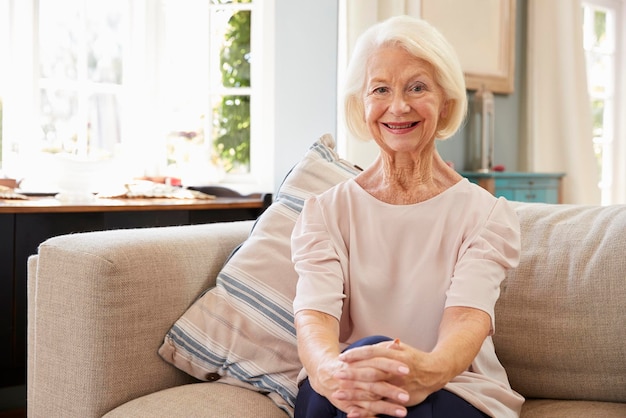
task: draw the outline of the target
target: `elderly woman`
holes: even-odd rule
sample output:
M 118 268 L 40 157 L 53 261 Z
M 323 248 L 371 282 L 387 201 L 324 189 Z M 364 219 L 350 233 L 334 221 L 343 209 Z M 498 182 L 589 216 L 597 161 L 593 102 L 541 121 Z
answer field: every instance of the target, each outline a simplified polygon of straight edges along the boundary
M 465 116 L 467 104 L 463 74 L 454 51 L 440 33 L 424 21 L 403 16 L 389 19 L 368 29 L 358 41 L 349 67 L 345 105 L 347 127 L 357 137 L 374 140 L 381 150 L 376 160 L 355 178 L 342 183 L 307 201 L 292 235 L 292 254 L 299 277 L 294 305 L 299 354 L 307 377 L 302 381 L 296 404 L 296 417 L 372 417 L 381 415 L 400 417 L 518 417 L 524 399 L 511 389 L 505 371 L 497 359 L 491 337 L 494 330 L 494 308 L 506 270 L 517 265 L 520 251 L 519 224 L 515 213 L 504 199 L 497 198 L 460 176 L 443 161 L 435 148 L 435 139 L 447 139 L 458 129 Z

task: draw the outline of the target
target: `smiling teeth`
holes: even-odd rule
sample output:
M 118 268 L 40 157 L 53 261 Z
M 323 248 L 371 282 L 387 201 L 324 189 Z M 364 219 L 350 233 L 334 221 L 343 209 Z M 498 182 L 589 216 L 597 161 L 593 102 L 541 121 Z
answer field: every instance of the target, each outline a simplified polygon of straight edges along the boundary
M 413 126 L 413 123 L 408 123 L 404 124 L 388 124 L 389 127 L 393 129 L 405 129 L 410 127 Z

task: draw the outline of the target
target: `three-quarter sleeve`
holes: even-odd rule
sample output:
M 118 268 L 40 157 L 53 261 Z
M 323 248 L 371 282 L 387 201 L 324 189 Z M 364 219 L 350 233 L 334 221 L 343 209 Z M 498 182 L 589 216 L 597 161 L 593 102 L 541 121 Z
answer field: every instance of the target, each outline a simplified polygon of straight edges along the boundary
M 292 235 L 292 258 L 295 269 L 299 276 L 294 301 L 294 314 L 301 310 L 308 309 L 320 311 L 340 319 L 342 311 L 343 300 L 345 297 L 342 271 L 339 253 L 325 223 L 322 210 L 315 197 L 307 200 L 294 228 Z
M 508 269 L 516 267 L 519 261 L 520 253 L 520 228 L 517 215 L 505 199 L 500 198 L 496 200 L 492 210 L 484 222 L 478 226 L 474 234 L 467 239 L 467 244 L 462 247 L 446 297 L 446 306 L 463 306 L 476 308 L 485 311 L 490 315 L 492 322 L 492 333 L 495 328 L 494 308 L 500 293 L 500 285 L 505 276 Z

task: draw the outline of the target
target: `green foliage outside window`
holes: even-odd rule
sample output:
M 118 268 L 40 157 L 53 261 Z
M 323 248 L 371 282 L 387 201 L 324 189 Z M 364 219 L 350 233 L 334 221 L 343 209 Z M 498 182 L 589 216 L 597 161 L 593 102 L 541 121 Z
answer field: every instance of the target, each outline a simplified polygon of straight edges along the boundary
M 227 172 L 242 166 L 247 171 L 250 161 L 250 95 L 230 95 L 223 97 L 220 103 L 214 110 L 214 122 L 217 134 L 214 144 L 215 150 L 224 164 Z M 250 87 L 250 33 L 251 11 L 240 11 L 232 15 L 229 21 L 229 27 L 225 35 L 225 42 L 220 54 L 220 59 L 222 83 L 225 87 Z
M 594 32 L 596 41 L 596 45 L 601 44 L 606 38 L 606 24 L 607 16 L 605 12 L 595 11 L 594 16 Z

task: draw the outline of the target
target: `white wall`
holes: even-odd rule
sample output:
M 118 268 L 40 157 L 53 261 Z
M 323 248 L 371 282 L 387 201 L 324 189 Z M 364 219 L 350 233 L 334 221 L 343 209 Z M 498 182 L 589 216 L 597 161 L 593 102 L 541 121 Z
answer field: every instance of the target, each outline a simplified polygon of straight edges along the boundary
M 337 36 L 338 4 L 337 0 L 275 0 L 275 148 L 274 152 L 275 168 L 275 193 L 283 179 L 294 164 L 298 162 L 312 143 L 324 133 L 330 133 L 336 137 L 337 125 L 337 74 Z

